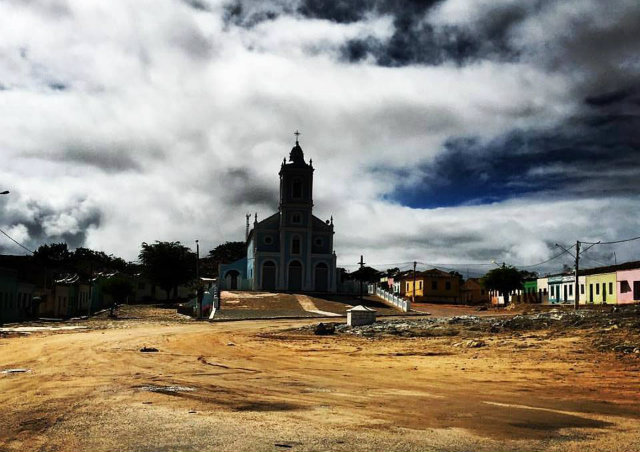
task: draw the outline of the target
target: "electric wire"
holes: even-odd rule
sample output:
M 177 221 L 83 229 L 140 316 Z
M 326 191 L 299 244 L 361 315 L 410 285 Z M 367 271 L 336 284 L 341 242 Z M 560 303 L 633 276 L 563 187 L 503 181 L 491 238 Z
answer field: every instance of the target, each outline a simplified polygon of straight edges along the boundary
M 3 230 L 1 229 L 0 228 L 0 232 L 9 239 L 20 247 L 32 254 L 34 254 L 34 251 L 31 250 L 13 238 Z
M 605 245 L 621 243 L 632 241 L 640 239 L 640 236 L 636 237 L 635 237 L 627 239 L 623 239 L 614 241 L 604 242 L 601 241 L 597 242 L 580 242 L 582 243 L 595 245 L 599 244 L 600 245 Z

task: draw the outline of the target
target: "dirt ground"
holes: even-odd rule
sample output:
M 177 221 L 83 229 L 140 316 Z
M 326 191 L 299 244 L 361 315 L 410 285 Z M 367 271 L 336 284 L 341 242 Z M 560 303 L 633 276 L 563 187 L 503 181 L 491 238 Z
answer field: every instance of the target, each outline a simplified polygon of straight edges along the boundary
M 379 316 L 398 315 L 398 310 L 385 304 L 375 296 L 365 296 L 361 302 L 357 296 L 337 295 L 311 296 L 281 293 L 259 292 L 224 291 L 222 295 L 220 311 L 216 313 L 214 320 L 231 320 L 271 318 L 304 317 L 346 316 L 347 310 L 359 304 L 374 308 Z M 420 312 L 413 312 L 414 316 Z
M 162 451 L 185 450 L 256 451 L 288 450 L 383 451 L 467 450 L 640 451 L 640 355 L 633 346 L 620 349 L 619 344 L 639 344 L 638 318 L 623 322 L 550 324 L 542 322 L 529 329 L 526 317 L 481 324 L 467 318 L 431 322 L 417 334 L 416 326 L 391 317 L 396 326 L 376 325 L 377 330 L 347 330 L 331 336 L 315 336 L 312 329 L 319 319 L 246 321 L 213 323 L 191 321 L 166 308 L 123 307 L 118 321 L 103 317 L 63 324 L 87 327 L 83 329 L 0 333 L 0 451 L 40 450 L 45 451 Z M 27 372 L 2 373 L 3 369 L 27 369 Z M 407 322 L 428 321 L 411 316 Z M 144 346 L 157 352 L 140 352 Z

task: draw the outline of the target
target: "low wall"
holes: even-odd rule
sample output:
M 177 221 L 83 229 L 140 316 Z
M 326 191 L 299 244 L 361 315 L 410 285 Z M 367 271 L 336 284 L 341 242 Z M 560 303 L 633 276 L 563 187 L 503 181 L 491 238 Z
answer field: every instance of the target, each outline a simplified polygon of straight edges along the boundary
M 381 288 L 376 286 L 375 289 L 375 295 L 381 298 L 399 309 L 404 312 L 407 312 L 411 310 L 411 302 L 403 297 L 391 293 L 386 291 Z

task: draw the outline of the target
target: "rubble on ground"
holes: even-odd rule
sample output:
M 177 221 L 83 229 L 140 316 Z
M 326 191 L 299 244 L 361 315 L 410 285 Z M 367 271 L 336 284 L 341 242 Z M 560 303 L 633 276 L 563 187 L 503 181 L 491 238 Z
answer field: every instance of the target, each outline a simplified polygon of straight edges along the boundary
M 607 337 L 618 330 L 640 333 L 640 305 L 603 307 L 598 309 L 582 309 L 577 311 L 565 309 L 552 309 L 545 311 L 519 314 L 512 316 L 495 317 L 466 315 L 447 318 L 407 318 L 379 321 L 373 324 L 351 327 L 343 323 L 322 323 L 305 326 L 297 329 L 298 331 L 320 335 L 334 334 L 339 335 L 352 335 L 366 337 L 397 336 L 402 337 L 437 337 L 462 335 L 473 339 L 457 342 L 458 347 L 476 348 L 487 346 L 485 342 L 477 339 L 478 333 L 511 333 L 517 335 L 524 331 L 551 330 L 559 334 L 570 328 L 593 329 L 597 341 L 598 336 Z M 621 343 L 617 338 L 615 341 L 600 341 L 600 349 L 627 354 L 640 354 L 640 342 L 636 343 L 634 341 Z

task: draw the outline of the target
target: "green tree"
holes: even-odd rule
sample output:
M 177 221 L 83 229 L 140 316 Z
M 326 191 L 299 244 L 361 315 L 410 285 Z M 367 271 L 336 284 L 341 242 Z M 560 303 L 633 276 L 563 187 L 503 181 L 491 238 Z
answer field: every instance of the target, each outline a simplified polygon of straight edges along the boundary
M 400 273 L 400 269 L 398 267 L 388 268 L 385 272 L 382 272 L 388 277 L 395 277 Z
M 178 286 L 187 283 L 195 277 L 196 255 L 190 249 L 178 242 L 164 242 L 156 241 L 154 244 L 142 243 L 139 258 L 141 262 L 144 275 L 153 283 L 165 290 L 167 301 L 170 297 L 170 292 Z
M 71 256 L 66 243 L 62 242 L 56 243 L 42 245 L 34 252 L 34 256 L 37 260 L 46 265 L 50 265 L 63 266 L 67 264 Z
M 128 297 L 134 294 L 134 286 L 130 278 L 124 275 L 117 274 L 109 278 L 104 282 L 103 287 L 104 293 L 110 295 L 113 300 L 113 304 L 111 308 L 111 315 L 113 315 L 113 311 L 116 304 L 121 304 L 127 301 Z
M 200 266 L 202 274 L 206 274 L 217 277 L 219 264 L 226 264 L 234 262 L 246 256 L 246 242 L 235 241 L 233 242 L 227 242 L 219 245 L 209 252 L 208 257 L 201 259 Z
M 482 283 L 486 289 L 498 291 L 504 298 L 505 306 L 509 301 L 509 296 L 510 292 L 522 288 L 523 276 L 519 270 L 512 266 L 506 266 L 503 262 L 502 266 L 491 270 L 482 279 Z

